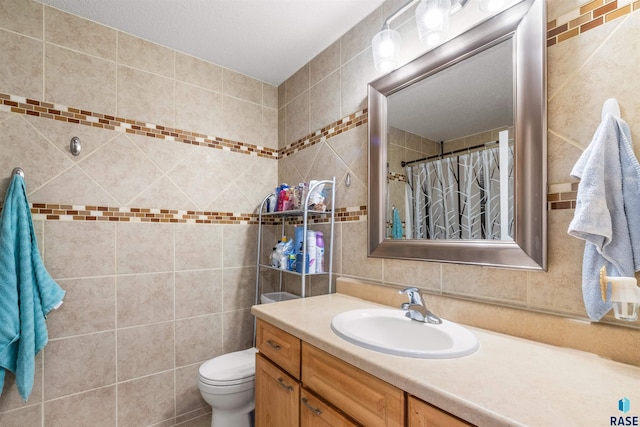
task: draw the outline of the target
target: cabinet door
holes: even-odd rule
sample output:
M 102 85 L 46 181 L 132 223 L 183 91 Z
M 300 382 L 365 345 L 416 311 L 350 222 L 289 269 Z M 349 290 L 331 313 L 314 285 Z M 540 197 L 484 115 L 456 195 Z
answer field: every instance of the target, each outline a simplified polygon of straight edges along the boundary
M 339 409 L 357 422 L 368 427 L 404 427 L 405 421 L 405 399 L 403 391 L 303 341 L 302 348 L 302 381 L 304 385 L 328 402 Z
M 255 401 L 255 427 L 297 427 L 299 423 L 300 386 L 298 382 L 259 353 L 256 356 Z
M 358 427 L 353 422 L 324 402 L 308 390 L 302 388 L 301 395 L 301 403 L 300 407 L 301 427 Z
M 408 427 L 468 427 L 472 425 L 423 401 L 409 395 L 408 400 L 408 413 L 409 417 L 408 422 Z

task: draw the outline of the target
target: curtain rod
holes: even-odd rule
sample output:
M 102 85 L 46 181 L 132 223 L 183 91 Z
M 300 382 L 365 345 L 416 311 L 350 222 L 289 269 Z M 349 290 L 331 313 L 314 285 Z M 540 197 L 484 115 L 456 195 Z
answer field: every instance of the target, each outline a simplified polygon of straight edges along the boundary
M 420 159 L 413 160 L 408 162 L 402 161 L 401 164 L 402 167 L 413 164 L 438 158 L 443 158 L 443 157 L 468 151 L 489 146 L 490 145 L 499 143 L 499 141 L 490 141 L 485 143 L 473 146 L 451 151 L 446 153 L 442 153 L 425 157 Z

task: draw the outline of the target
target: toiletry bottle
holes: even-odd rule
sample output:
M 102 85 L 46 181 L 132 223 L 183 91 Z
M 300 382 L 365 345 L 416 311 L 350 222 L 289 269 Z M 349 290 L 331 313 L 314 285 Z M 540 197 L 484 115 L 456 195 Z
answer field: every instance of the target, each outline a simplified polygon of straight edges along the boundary
M 296 255 L 295 270 L 296 272 L 301 273 L 304 271 L 304 273 L 308 273 L 309 258 L 309 254 L 307 253 L 304 259 L 302 258 L 303 254 L 303 245 L 301 242 L 300 247 L 300 248 Z
M 312 230 L 307 230 L 306 243 L 307 254 L 309 255 L 309 274 L 312 274 L 316 273 L 316 232 Z
M 316 233 L 316 259 L 315 263 L 316 269 L 315 273 L 324 273 L 324 253 L 325 253 L 323 236 L 322 232 L 318 231 Z

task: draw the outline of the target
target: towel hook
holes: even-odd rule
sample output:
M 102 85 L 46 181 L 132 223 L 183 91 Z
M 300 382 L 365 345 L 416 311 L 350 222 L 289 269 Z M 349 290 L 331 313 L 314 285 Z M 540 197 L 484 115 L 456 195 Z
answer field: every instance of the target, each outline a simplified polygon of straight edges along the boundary
M 20 175 L 23 179 L 25 176 L 23 169 L 19 167 L 15 167 L 17 168 L 14 168 L 11 175 Z
M 621 118 L 621 114 L 619 104 L 615 98 L 609 98 L 604 102 L 601 115 L 601 120 L 604 120 L 607 115 L 610 114 L 619 119 Z

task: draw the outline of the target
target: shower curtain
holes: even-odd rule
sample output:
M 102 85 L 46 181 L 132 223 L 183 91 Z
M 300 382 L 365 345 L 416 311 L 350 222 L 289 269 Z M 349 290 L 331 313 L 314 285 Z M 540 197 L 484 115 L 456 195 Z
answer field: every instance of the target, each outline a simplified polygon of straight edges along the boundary
M 500 206 L 500 164 L 498 147 L 413 165 L 406 166 L 407 183 L 406 188 L 406 233 L 408 239 L 457 239 L 461 240 L 478 239 L 504 240 L 513 238 L 513 149 L 510 145 L 508 159 L 508 202 L 507 206 Z M 503 236 L 501 232 L 501 209 L 508 209 L 504 217 L 508 218 L 508 236 Z

